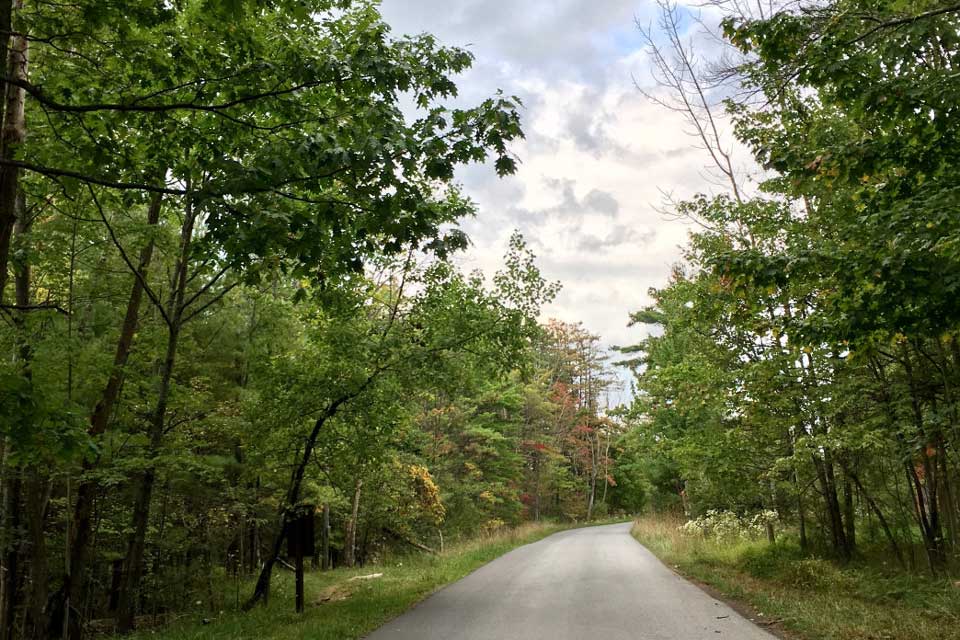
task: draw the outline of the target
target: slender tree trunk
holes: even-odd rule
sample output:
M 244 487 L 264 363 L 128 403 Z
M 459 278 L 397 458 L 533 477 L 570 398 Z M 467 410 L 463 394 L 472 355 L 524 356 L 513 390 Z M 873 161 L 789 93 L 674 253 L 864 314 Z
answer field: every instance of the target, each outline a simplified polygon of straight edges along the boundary
M 15 636 L 15 618 L 20 570 L 20 542 L 23 538 L 21 515 L 22 485 L 21 468 L 10 459 L 12 454 L 10 446 L 6 446 L 4 451 L 3 516 L 3 551 L 2 574 L 0 578 L 0 640 L 12 640 Z
M 327 570 L 331 569 L 330 546 L 330 513 L 329 504 L 324 503 L 322 512 L 321 539 L 320 551 L 321 555 L 321 570 Z
M 273 567 L 280 552 L 284 540 L 287 534 L 287 514 L 298 503 L 303 480 L 318 437 L 326 421 L 336 415 L 340 407 L 362 393 L 376 378 L 383 369 L 380 369 L 371 374 L 357 389 L 338 398 L 331 403 L 316 420 L 313 428 L 306 440 L 303 452 L 292 476 L 285 502 L 280 509 L 280 527 L 271 549 L 271 555 L 264 561 L 253 593 L 243 607 L 245 612 L 260 603 L 264 603 L 268 600 Z
M 21 581 L 20 550 L 22 519 L 21 505 L 23 492 L 21 469 L 13 460 L 12 442 L 7 442 L 4 448 L 3 503 L 3 543 L 0 584 L 0 640 L 10 640 L 14 638 L 19 585 Z M 10 247 L 18 216 L 18 192 L 19 170 L 13 167 L 0 165 L 0 303 L 3 302 L 7 279 Z M 28 43 L 23 36 L 7 37 L 12 31 L 13 15 L 21 6 L 20 0 L 1 0 L 0 5 L 0 28 L 5 33 L 0 36 L 0 59 L 4 64 L 5 75 L 18 79 L 27 79 Z M 0 131 L 0 160 L 12 160 L 25 138 L 24 103 L 24 91 L 3 81 L 3 108 L 2 117 L 3 125 Z
M 855 473 L 848 473 L 849 476 L 860 491 L 860 494 L 874 513 L 878 520 L 890 546 L 891 551 L 897 559 L 901 567 L 906 567 L 902 553 L 898 545 L 886 518 L 872 497 L 864 488 L 858 477 Z
M 534 466 L 535 487 L 534 504 L 534 521 L 539 522 L 540 520 L 541 498 L 540 457 L 539 452 L 535 450 L 533 462 Z
M 844 473 L 844 497 L 843 514 L 844 518 L 846 542 L 849 549 L 852 552 L 856 550 L 856 532 L 855 513 L 854 494 L 849 475 Z
M 35 495 L 37 480 L 35 473 L 10 459 L 14 443 L 8 442 L 5 452 L 4 542 L 5 546 L 2 583 L 2 603 L 0 607 L 0 633 L 5 640 L 16 637 L 16 615 L 24 575 L 22 565 L 29 551 L 32 561 L 28 566 L 42 573 L 41 579 L 46 582 L 42 516 L 36 509 Z M 22 309 L 13 314 L 16 345 L 15 353 L 21 376 L 32 388 L 32 353 L 26 308 L 30 303 L 30 265 L 24 262 L 17 265 L 15 271 L 15 304 Z M 17 193 L 14 202 L 15 233 L 26 244 L 30 226 L 26 216 L 22 195 Z M 43 609 L 30 605 L 28 613 L 34 623 L 43 614 Z M 24 636 L 29 637 L 33 635 L 29 629 L 24 629 Z M 39 546 L 32 545 L 38 540 Z
M 610 439 L 608 438 L 605 445 L 602 458 L 603 468 L 603 490 L 600 502 L 606 507 L 606 503 L 609 484 L 608 480 L 609 474 L 608 464 L 609 458 L 609 451 L 611 443 Z
M 347 522 L 345 531 L 344 552 L 344 566 L 349 567 L 353 567 L 355 563 L 356 531 L 358 519 L 361 491 L 363 482 L 361 478 L 357 478 L 355 482 L 351 515 Z
M 50 485 L 47 475 L 40 469 L 34 466 L 29 469 L 26 482 L 25 503 L 28 523 L 29 568 L 30 572 L 28 611 L 29 625 L 24 637 L 31 637 L 40 640 L 47 637 L 47 613 L 49 577 L 48 572 L 48 557 L 45 533 L 45 527 Z
M 588 497 L 587 514 L 586 519 L 591 522 L 595 504 L 596 492 L 596 488 L 598 472 L 599 443 L 594 441 L 594 439 L 600 437 L 594 433 L 590 435 L 591 441 L 590 440 L 591 457 L 590 480 Z
M 957 538 L 958 532 L 957 515 L 953 492 L 946 444 L 941 439 L 937 456 L 940 463 L 940 470 L 941 488 L 940 495 L 942 504 L 941 509 L 945 516 L 948 548 L 955 553 L 958 547 Z
M 799 530 L 799 542 L 801 550 L 805 552 L 808 550 L 809 546 L 806 529 L 806 520 L 805 509 L 802 498 L 802 494 L 798 489 L 797 496 L 798 522 Z
M 68 636 L 73 639 L 80 638 L 82 621 L 79 617 L 79 608 L 84 599 L 85 576 L 91 541 L 94 502 L 98 491 L 96 484 L 85 479 L 85 475 L 97 467 L 98 459 L 84 458 L 76 491 L 77 495 L 73 506 L 69 539 L 69 554 L 62 587 L 53 600 L 50 633 L 51 637 L 65 625 L 63 616 L 67 616 Z M 143 284 L 147 278 L 154 247 L 152 237 L 141 250 L 137 267 L 139 276 L 134 277 L 125 315 L 116 347 L 113 366 L 104 389 L 90 417 L 87 433 L 92 439 L 102 435 L 107 428 L 119 395 L 138 325 L 144 290 Z M 152 228 L 158 224 L 161 208 L 161 195 L 155 195 L 151 202 L 147 214 L 147 225 Z
M 196 211 L 189 196 L 181 230 L 180 247 L 167 316 L 169 320 L 166 351 L 161 367 L 156 405 L 150 415 L 147 455 L 148 462 L 146 470 L 142 474 L 136 489 L 131 528 L 124 568 L 117 619 L 117 629 L 119 633 L 126 633 L 132 630 L 143 564 L 152 493 L 156 478 L 156 461 L 160 454 L 165 428 L 165 420 L 179 340 L 183 324 L 183 306 L 188 280 L 188 274 Z
M 836 486 L 832 459 L 826 450 L 822 457 L 814 454 L 813 459 L 821 492 L 823 496 L 827 514 L 833 549 L 841 558 L 849 559 L 850 555 L 842 519 L 841 509 Z
M 260 527 L 256 518 L 252 518 L 250 522 L 249 564 L 249 573 L 251 574 L 261 565 L 261 550 Z M 259 492 L 261 481 L 259 475 L 254 484 L 254 505 L 259 501 Z
M 26 469 L 24 489 L 27 536 L 24 543 L 28 550 L 30 577 L 26 627 L 24 637 L 44 638 L 47 630 L 46 618 L 47 614 L 48 560 L 45 534 L 49 479 L 34 463 Z M 33 355 L 26 309 L 31 303 L 31 266 L 26 260 L 15 265 L 14 276 L 16 305 L 22 310 L 15 314 L 18 337 L 18 358 L 20 362 L 22 376 L 32 383 L 32 361 Z M 26 250 L 29 246 L 32 222 L 28 217 L 23 192 L 18 192 L 17 197 L 15 233 L 17 240 Z
M 920 461 L 923 471 L 922 479 L 914 467 L 907 464 L 908 481 L 913 489 L 916 514 L 923 535 L 931 572 L 935 575 L 940 575 L 946 570 L 946 552 L 943 539 L 940 519 L 939 502 L 937 495 L 938 485 L 936 462 L 930 454 L 936 455 L 936 439 L 928 433 L 924 419 L 920 393 L 914 375 L 912 357 L 905 343 L 902 348 L 903 362 L 910 392 L 911 405 L 917 436 L 921 440 Z
M 774 479 L 770 477 L 769 484 L 769 490 L 770 494 L 769 499 L 771 508 L 776 508 L 777 504 L 777 498 L 776 483 Z M 776 533 L 773 521 L 772 520 L 767 520 L 765 525 L 768 542 L 772 544 L 776 542 Z
M 19 168 L 8 165 L 0 165 L 0 302 L 2 302 L 7 279 L 10 246 L 17 220 L 17 203 L 19 183 Z M 25 91 L 21 88 L 5 82 L 3 124 L 0 134 L 0 160 L 10 161 L 15 159 L 18 148 L 26 139 L 26 130 L 24 116 Z M 25 81 L 28 77 L 28 39 L 22 35 L 11 36 L 7 46 L 7 34 L 12 32 L 13 14 L 22 8 L 22 0 L 3 1 L 0 5 L 0 26 L 4 27 L 5 33 L 0 36 L 4 43 L 5 72 L 11 78 Z
M 12 442 L 4 441 L 0 458 L 0 496 L 3 505 L 0 514 L 0 640 L 6 640 L 12 636 L 14 611 L 16 600 L 15 588 L 18 566 L 15 542 L 18 538 L 21 488 L 19 470 L 14 467 L 12 460 Z M 3 303 L 7 274 L 10 235 L 14 221 L 11 208 L 0 214 L 0 237 L 6 237 L 0 244 L 0 303 Z M 12 21 L 16 0 L 0 0 L 0 30 L 4 34 L 12 33 Z M 0 38 L 0 58 L 6 72 L 9 68 L 10 37 L 3 34 Z M 4 107 L 0 114 L 0 130 L 5 134 L 2 124 L 6 118 L 8 85 L 4 79 L 0 79 L 0 94 Z M 5 157 L 8 152 L 0 137 L 0 157 Z

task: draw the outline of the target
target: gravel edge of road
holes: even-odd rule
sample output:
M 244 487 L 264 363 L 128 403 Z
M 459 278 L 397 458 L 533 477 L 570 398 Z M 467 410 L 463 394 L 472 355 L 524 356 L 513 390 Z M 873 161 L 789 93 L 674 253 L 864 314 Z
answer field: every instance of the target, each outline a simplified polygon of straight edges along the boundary
M 685 573 L 675 565 L 670 564 L 663 560 L 631 534 L 630 537 L 639 545 L 643 547 L 653 555 L 669 570 L 678 577 L 692 584 L 711 597 L 724 603 L 743 617 L 781 640 L 806 640 L 804 637 L 786 628 L 780 620 L 772 622 L 762 622 L 763 617 L 759 613 L 756 608 L 743 600 L 735 599 L 712 586 L 692 576 Z

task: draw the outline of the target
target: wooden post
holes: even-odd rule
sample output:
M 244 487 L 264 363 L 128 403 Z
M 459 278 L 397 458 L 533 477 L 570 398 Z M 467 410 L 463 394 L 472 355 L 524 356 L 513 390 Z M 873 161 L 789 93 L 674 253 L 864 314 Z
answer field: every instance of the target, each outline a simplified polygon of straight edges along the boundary
M 296 590 L 296 603 L 295 608 L 297 613 L 303 613 L 304 609 L 304 560 L 303 545 L 297 545 L 297 552 L 295 560 Z
M 311 505 L 299 508 L 296 514 L 289 522 L 289 530 L 287 538 L 288 544 L 288 555 L 293 556 L 295 565 L 296 599 L 295 609 L 297 613 L 302 613 L 304 609 L 304 556 L 314 554 L 314 531 L 315 507 Z

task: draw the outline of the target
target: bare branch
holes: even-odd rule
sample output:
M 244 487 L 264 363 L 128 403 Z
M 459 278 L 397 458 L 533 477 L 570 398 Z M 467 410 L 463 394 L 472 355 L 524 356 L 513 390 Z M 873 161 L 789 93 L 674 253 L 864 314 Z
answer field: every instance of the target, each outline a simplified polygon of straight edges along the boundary
M 128 268 L 138 280 L 154 306 L 157 308 L 168 327 L 171 326 L 171 320 L 159 299 L 146 281 L 138 268 L 134 266 L 115 233 L 114 229 L 110 224 L 92 186 L 88 184 L 87 186 L 95 205 L 113 243 L 117 249 Z

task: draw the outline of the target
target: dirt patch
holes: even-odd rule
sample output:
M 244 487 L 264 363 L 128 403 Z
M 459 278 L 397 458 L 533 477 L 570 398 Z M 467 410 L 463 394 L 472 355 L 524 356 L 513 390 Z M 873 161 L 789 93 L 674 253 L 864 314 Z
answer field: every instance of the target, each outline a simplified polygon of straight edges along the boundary
M 338 602 L 348 599 L 352 594 L 352 589 L 345 583 L 341 583 L 326 587 L 320 593 L 313 603 L 316 607 L 333 602 Z

